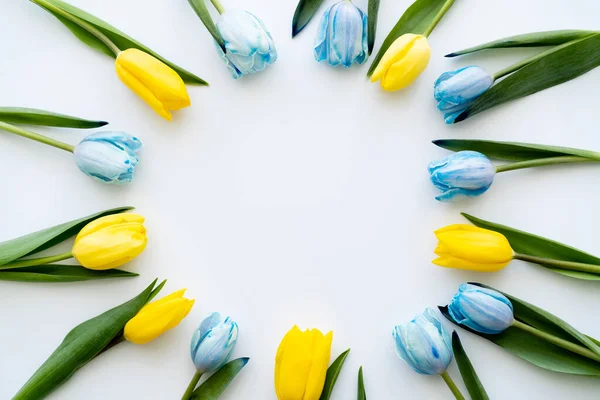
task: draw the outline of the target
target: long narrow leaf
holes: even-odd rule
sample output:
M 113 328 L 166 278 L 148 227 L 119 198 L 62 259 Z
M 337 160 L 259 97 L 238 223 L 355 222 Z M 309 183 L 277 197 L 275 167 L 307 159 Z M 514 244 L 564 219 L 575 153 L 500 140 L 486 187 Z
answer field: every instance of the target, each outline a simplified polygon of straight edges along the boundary
M 579 30 L 556 30 L 552 31 L 535 32 L 507 37 L 458 51 L 446 55 L 446 57 L 454 57 L 489 49 L 525 47 L 536 47 L 560 45 L 565 43 L 591 35 L 595 31 Z
M 66 115 L 38 109 L 13 107 L 0 107 L 0 121 L 17 124 L 22 124 L 57 127 L 77 128 L 82 129 L 95 128 L 104 126 L 109 123 L 105 121 L 88 120 Z
M 131 48 L 136 48 L 152 55 L 171 67 L 176 71 L 186 83 L 191 84 L 207 85 L 206 81 L 186 70 L 172 63 L 111 25 L 100 19 L 78 8 L 60 0 L 45 0 L 53 5 L 81 19 L 97 28 L 119 47 L 122 51 Z M 115 57 L 114 53 L 103 43 L 84 29 L 49 10 L 34 0 L 31 0 L 57 17 L 76 37 L 89 46 L 110 56 Z
M 323 0 L 300 0 L 298 4 L 293 17 L 292 26 L 292 37 L 294 37 L 307 25 L 323 2 Z
M 0 281 L 38 282 L 72 282 L 93 280 L 102 279 L 130 277 L 140 276 L 139 274 L 116 269 L 101 271 L 90 270 L 81 266 L 72 265 L 51 264 L 53 265 L 43 265 L 32 267 L 28 267 L 11 270 L 12 269 L 0 271 Z
M 600 63 L 600 34 L 594 34 L 562 47 L 540 59 L 529 64 L 503 79 L 478 98 L 464 111 L 455 119 L 455 123 L 462 121 L 472 116 L 509 101 L 524 97 L 571 80 L 597 67 Z
M 365 387 L 364 385 L 363 368 L 362 365 L 359 369 L 358 378 L 358 393 L 357 400 L 367 400 Z
M 490 400 L 476 372 L 463 347 L 458 335 L 455 330 L 452 335 L 452 344 L 453 352 L 463 380 L 472 400 Z
M 380 0 L 369 0 L 368 5 L 368 13 L 367 17 L 368 23 L 368 55 L 371 56 L 376 36 L 378 17 L 378 13 L 380 4 Z
M 444 5 L 446 0 L 416 0 L 405 12 L 386 38 L 371 65 L 366 76 L 371 76 L 383 56 L 387 50 L 396 39 L 406 33 L 421 34 L 424 32 Z
M 217 43 L 220 46 L 224 53 L 226 52 L 225 43 L 212 18 L 210 14 L 206 5 L 206 0 L 187 0 L 196 13 L 206 28 Z
M 229 362 L 219 369 L 197 388 L 193 392 L 190 400 L 217 400 L 228 386 L 242 369 L 248 362 L 250 358 L 240 358 Z
M 85 365 L 104 349 L 122 330 L 126 323 L 137 314 L 144 305 L 156 283 L 156 279 L 141 293 L 131 300 L 79 325 L 69 332 L 59 346 L 41 366 L 13 398 L 13 400 L 27 400 L 43 398 L 69 379 L 77 370 Z
M 326 374 L 326 378 L 322 393 L 319 400 L 329 400 L 334 388 L 339 375 L 347 357 L 351 349 L 348 349 L 339 356 L 337 358 L 331 365 L 328 369 Z
M 515 161 L 523 161 L 537 159 L 557 157 L 574 155 L 600 161 L 600 153 L 586 150 L 564 147 L 533 144 L 526 143 L 477 140 L 453 139 L 441 139 L 432 141 L 437 146 L 450 150 L 457 151 L 470 150 L 480 152 L 493 159 Z

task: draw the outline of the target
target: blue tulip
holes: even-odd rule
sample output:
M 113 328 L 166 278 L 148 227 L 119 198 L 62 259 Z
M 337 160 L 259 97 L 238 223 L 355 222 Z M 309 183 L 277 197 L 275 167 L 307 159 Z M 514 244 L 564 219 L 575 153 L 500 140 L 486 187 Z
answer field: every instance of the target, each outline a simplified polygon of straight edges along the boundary
M 496 169 L 489 159 L 484 155 L 480 153 L 472 151 L 459 151 L 441 160 L 432 162 L 428 166 L 431 182 L 439 189 L 444 192 L 436 197 L 437 201 L 446 201 L 455 200 L 465 196 L 470 197 L 478 196 L 487 191 L 492 184 L 496 173 Z
M 137 138 L 128 134 L 121 132 L 101 132 L 87 136 L 75 147 L 74 154 L 75 161 L 80 170 L 89 176 L 106 183 L 126 183 L 132 181 L 135 168 L 139 160 L 136 154 L 140 149 L 142 144 Z
M 349 0 L 344 0 L 328 8 L 321 19 L 314 47 L 314 54 L 315 58 L 318 62 L 325 60 L 332 66 L 342 65 L 347 69 L 354 63 L 361 64 L 365 62 L 368 56 L 367 37 L 367 16 L 361 9 L 357 7 Z
M 434 85 L 434 96 L 438 103 L 438 109 L 445 113 L 445 123 L 452 124 L 458 116 L 473 103 L 476 99 L 490 88 L 493 84 L 493 78 L 483 68 L 476 66 L 468 66 L 456 70 L 443 73 L 437 80 Z
M 234 9 L 225 11 L 220 17 L 216 25 L 225 43 L 226 53 L 217 45 L 217 51 L 221 54 L 233 77 L 237 79 L 245 75 L 252 74 L 264 70 L 268 64 L 273 64 L 277 59 L 277 53 L 273 39 L 260 19 L 247 11 Z
M 218 312 L 214 312 L 202 321 L 199 327 L 194 333 L 191 342 L 191 358 L 197 370 L 201 373 L 214 372 L 227 362 L 236 344 L 238 333 L 238 325 L 228 317 L 223 318 Z
M 448 310 L 451 316 L 455 321 L 472 329 L 478 332 L 486 334 L 497 334 L 502 332 L 512 325 L 514 321 L 513 307 L 509 299 L 497 291 L 470 284 L 461 284 L 458 292 L 454 297 L 448 306 Z
M 408 363 L 411 368 L 420 374 L 433 375 L 438 375 L 445 372 L 453 358 L 452 343 L 450 335 L 436 316 L 434 311 L 430 308 L 427 308 L 424 313 L 415 317 L 411 322 L 396 326 L 392 334 L 396 344 L 396 351 L 399 357 Z

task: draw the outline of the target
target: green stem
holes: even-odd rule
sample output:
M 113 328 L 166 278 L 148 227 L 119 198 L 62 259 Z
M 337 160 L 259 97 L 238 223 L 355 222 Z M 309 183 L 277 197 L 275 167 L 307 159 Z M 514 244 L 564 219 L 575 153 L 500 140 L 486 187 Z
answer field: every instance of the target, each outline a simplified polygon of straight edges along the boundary
M 203 374 L 201 372 L 197 371 L 190 382 L 182 398 L 182 400 L 189 400 L 192 395 L 200 379 Z
M 31 1 L 55 14 L 57 14 L 66 19 L 72 22 L 87 31 L 94 36 L 99 40 L 105 44 L 115 55 L 115 56 L 119 54 L 121 50 L 104 34 L 98 29 L 89 23 L 69 13 L 54 5 L 46 0 L 29 0 Z
M 600 162 L 600 160 L 577 156 L 560 156 L 558 157 L 552 157 L 530 160 L 511 163 L 500 165 L 496 167 L 496 172 L 502 172 L 535 167 L 559 164 L 575 163 L 596 162 Z
M 538 330 L 538 329 L 526 324 L 519 321 L 515 320 L 512 326 L 518 328 L 534 335 L 535 336 L 555 345 L 567 350 L 598 362 L 600 362 L 600 356 L 585 347 L 575 344 L 571 342 L 542 331 Z
M 211 2 L 218 12 L 219 14 L 223 14 L 224 10 L 225 12 L 224 8 L 221 3 L 217 0 L 211 0 Z
M 452 379 L 447 372 L 448 371 L 446 371 L 441 374 L 441 376 L 453 394 L 457 400 L 465 400 L 465 398 L 460 391 Z
M 434 18 L 433 20 L 426 30 L 423 32 L 423 36 L 428 37 L 443 17 L 453 4 L 454 4 L 455 0 L 447 0 L 446 2 Z
M 0 266 L 0 270 L 19 268 L 49 264 L 74 257 L 70 251 L 65 253 L 57 255 L 38 258 L 28 259 L 15 261 L 4 265 Z
M 519 253 L 515 253 L 513 257 L 515 259 L 529 262 L 539 264 L 545 266 L 552 267 L 569 270 L 591 273 L 600 275 L 600 265 L 589 264 L 576 262 L 551 259 L 533 256 Z
M 28 130 L 0 121 L 0 129 L 43 143 L 72 153 L 74 150 L 74 146 L 50 138 Z

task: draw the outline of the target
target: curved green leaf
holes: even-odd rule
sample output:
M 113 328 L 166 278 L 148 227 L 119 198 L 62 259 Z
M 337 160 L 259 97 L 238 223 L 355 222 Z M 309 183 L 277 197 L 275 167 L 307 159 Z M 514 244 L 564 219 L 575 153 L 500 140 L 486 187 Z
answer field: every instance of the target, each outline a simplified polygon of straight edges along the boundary
M 292 38 L 294 37 L 307 25 L 323 2 L 323 0 L 300 0 L 295 11 L 292 22 Z
M 10 262 L 29 255 L 42 251 L 62 242 L 78 233 L 82 228 L 90 222 L 98 218 L 105 216 L 124 212 L 133 208 L 131 207 L 121 207 L 104 211 L 82 218 L 65 223 L 14 239 L 0 243 L 0 267 Z
M 13 107 L 0 107 L 0 121 L 17 124 L 23 124 L 43 126 L 75 128 L 84 129 L 102 127 L 109 123 L 105 121 L 88 120 L 66 115 L 38 109 Z
M 416 0 L 405 12 L 386 38 L 377 54 L 368 71 L 367 76 L 371 76 L 384 54 L 394 41 L 405 33 L 422 34 L 426 30 L 433 21 L 435 17 L 445 4 L 446 0 Z
M 503 225 L 483 220 L 465 213 L 460 213 L 476 226 L 498 232 L 504 235 L 508 240 L 511 246 L 515 252 L 540 257 L 568 261 L 578 262 L 587 264 L 600 265 L 600 258 L 563 244 L 549 239 L 522 231 Z M 600 280 L 600 276 L 590 273 L 548 267 L 541 264 L 541 266 L 550 270 L 574 278 L 588 280 Z
M 346 359 L 351 349 L 348 349 L 339 356 L 335 360 L 328 369 L 326 374 L 326 378 L 322 393 L 319 400 L 329 400 L 333 391 L 336 382 Z
M 247 363 L 250 358 L 240 358 L 229 362 L 223 366 L 198 387 L 193 392 L 189 400 L 217 400 L 228 386 Z
M 363 372 L 363 368 L 362 365 L 359 369 L 358 376 L 358 395 L 357 399 L 360 400 L 367 400 L 365 387 L 364 384 Z
M 141 293 L 129 301 L 79 325 L 69 332 L 59 346 L 25 384 L 13 398 L 13 400 L 27 400 L 43 398 L 69 379 L 77 370 L 89 362 L 107 346 L 123 329 L 126 323 L 137 314 L 146 302 L 156 283 L 156 279 Z
M 172 63 L 145 46 L 104 21 L 78 8 L 60 0 L 44 0 L 55 6 L 92 25 L 104 34 L 121 49 L 136 48 L 152 55 L 171 67 L 177 72 L 186 83 L 191 84 L 207 85 L 207 82 L 188 71 Z M 40 3 L 35 0 L 30 0 L 32 1 L 52 14 L 60 20 L 76 37 L 89 46 L 114 58 L 114 53 L 103 43 L 84 29 L 47 9 Z
M 217 43 L 220 46 L 224 53 L 226 53 L 225 42 L 217 28 L 210 14 L 206 5 L 206 0 L 188 0 L 189 3 L 203 23 L 206 28 Z
M 0 271 L 0 281 L 37 282 L 73 282 L 103 279 L 129 277 L 139 276 L 139 274 L 117 269 L 98 271 L 88 269 L 81 266 L 75 265 L 49 264 L 51 265 L 42 265 L 38 266 L 4 270 Z
M 378 14 L 380 2 L 380 0 L 369 0 L 368 5 L 368 15 L 367 13 L 368 29 L 367 31 L 368 35 L 368 55 L 371 56 L 376 36 L 378 18 Z
M 455 119 L 455 123 L 462 121 L 472 116 L 509 101 L 524 97 L 571 80 L 597 67 L 600 63 L 600 34 L 593 35 L 559 46 L 544 57 L 521 68 L 500 81 L 479 97 L 464 111 Z
M 564 147 L 514 142 L 491 141 L 485 140 L 451 139 L 440 139 L 432 141 L 434 145 L 453 151 L 462 151 L 466 150 L 475 151 L 485 154 L 489 158 L 501 160 L 519 161 L 566 156 L 578 156 L 596 160 L 600 160 L 600 153 L 586 150 Z
M 463 380 L 472 400 L 489 400 L 489 397 L 486 392 L 462 345 L 459 337 L 455 330 L 452 334 L 452 344 L 453 352 Z
M 455 57 L 489 49 L 526 47 L 533 47 L 552 46 L 559 45 L 588 36 L 597 32 L 585 30 L 555 30 L 551 31 L 536 32 L 511 36 L 472 47 L 447 54 L 445 57 Z

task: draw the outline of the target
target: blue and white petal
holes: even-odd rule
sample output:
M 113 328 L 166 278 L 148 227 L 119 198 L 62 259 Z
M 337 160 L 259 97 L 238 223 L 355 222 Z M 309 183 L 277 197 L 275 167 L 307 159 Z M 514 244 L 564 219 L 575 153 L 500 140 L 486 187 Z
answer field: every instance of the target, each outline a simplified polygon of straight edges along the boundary
M 509 299 L 497 291 L 469 284 L 463 284 L 459 287 L 459 291 L 454 297 L 448 307 L 448 311 L 454 320 L 478 332 L 486 334 L 497 334 L 502 332 L 512 325 L 514 321 L 513 306 Z
M 191 357 L 197 370 L 202 373 L 215 371 L 227 362 L 233 350 L 237 340 L 238 334 L 238 325 L 228 317 L 224 318 L 218 313 L 213 313 L 204 319 L 199 328 L 195 331 L 191 341 L 190 352 Z

